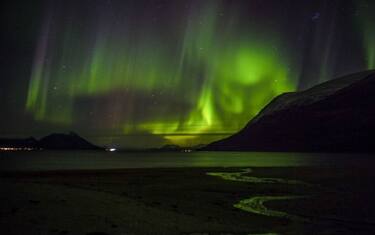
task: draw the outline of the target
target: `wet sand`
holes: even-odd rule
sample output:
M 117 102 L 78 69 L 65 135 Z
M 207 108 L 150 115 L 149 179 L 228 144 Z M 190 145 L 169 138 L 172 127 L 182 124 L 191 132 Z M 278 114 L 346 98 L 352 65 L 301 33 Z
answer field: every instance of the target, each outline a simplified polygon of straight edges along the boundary
M 138 234 L 375 234 L 375 206 L 372 200 L 375 196 L 373 181 L 375 173 L 370 167 L 360 167 L 354 168 L 281 167 L 277 168 L 198 168 L 101 170 L 40 172 L 0 173 L 1 202 L 0 213 L 0 234 Z M 221 177 L 223 173 L 232 177 Z

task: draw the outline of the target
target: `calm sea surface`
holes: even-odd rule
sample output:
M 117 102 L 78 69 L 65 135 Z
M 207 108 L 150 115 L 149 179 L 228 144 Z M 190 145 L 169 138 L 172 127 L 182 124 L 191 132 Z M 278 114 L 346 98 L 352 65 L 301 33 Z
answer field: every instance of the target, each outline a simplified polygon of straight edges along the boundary
M 375 164 L 375 156 L 363 154 L 328 154 L 316 153 L 312 154 L 304 153 L 279 153 L 257 152 L 203 152 L 181 153 L 172 152 L 164 153 L 135 153 L 113 152 L 89 151 L 32 151 L 28 152 L 0 152 L 0 171 L 68 170 L 89 169 L 110 169 L 133 168 L 162 168 L 185 167 L 277 167 L 300 166 L 363 166 Z

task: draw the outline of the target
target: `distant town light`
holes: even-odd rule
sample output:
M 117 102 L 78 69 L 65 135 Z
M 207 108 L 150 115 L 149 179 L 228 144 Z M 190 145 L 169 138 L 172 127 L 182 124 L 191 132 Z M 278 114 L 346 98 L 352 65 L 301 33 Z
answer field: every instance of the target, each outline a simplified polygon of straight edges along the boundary
M 0 147 L 0 151 L 30 151 L 35 150 L 34 148 L 24 147 Z
M 107 149 L 108 151 L 112 152 L 116 151 L 116 148 L 111 148 Z

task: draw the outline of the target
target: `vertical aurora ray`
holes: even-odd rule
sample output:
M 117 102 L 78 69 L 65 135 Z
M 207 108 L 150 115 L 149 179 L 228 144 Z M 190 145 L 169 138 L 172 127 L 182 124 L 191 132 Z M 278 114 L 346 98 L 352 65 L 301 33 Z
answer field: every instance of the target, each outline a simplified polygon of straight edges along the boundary
M 236 9 L 227 9 L 218 1 L 193 1 L 183 7 L 176 5 L 181 14 L 174 22 L 156 22 L 140 21 L 135 28 L 127 14 L 109 7 L 101 10 L 111 16 L 104 14 L 77 24 L 77 18 L 70 10 L 71 24 L 62 23 L 58 20 L 47 18 L 43 27 L 37 49 L 25 108 L 32 113 L 37 120 L 53 123 L 63 123 L 68 127 L 74 126 L 80 119 L 89 128 L 103 128 L 114 133 L 120 132 L 127 134 L 147 133 L 162 136 L 170 142 L 178 144 L 188 144 L 199 143 L 201 134 L 229 134 L 238 130 L 268 102 L 279 93 L 295 90 L 294 74 L 290 74 L 288 69 L 291 65 L 281 49 L 285 46 L 276 33 L 245 25 Z M 142 14 L 154 15 L 153 11 Z
M 29 85 L 29 90 L 26 105 L 26 109 L 34 113 L 34 117 L 38 120 L 42 120 L 44 118 L 46 110 L 46 95 L 47 90 L 45 89 L 48 84 L 49 71 L 48 62 L 46 58 L 47 53 L 49 32 L 50 26 L 50 21 L 48 16 L 42 27 L 38 44 L 36 50 L 30 84 Z
M 364 48 L 366 56 L 367 68 L 370 69 L 375 69 L 375 16 L 373 12 L 373 9 L 375 9 L 375 3 L 372 1 L 363 1 L 363 0 L 358 2 L 357 11 L 358 11 L 360 27 L 362 29 L 363 33 L 363 38 Z

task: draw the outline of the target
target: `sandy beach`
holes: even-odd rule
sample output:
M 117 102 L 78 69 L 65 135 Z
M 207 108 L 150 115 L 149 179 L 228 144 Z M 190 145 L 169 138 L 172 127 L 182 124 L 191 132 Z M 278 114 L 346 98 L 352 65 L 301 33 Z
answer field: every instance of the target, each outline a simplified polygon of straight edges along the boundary
M 1 203 L 0 220 L 1 234 L 121 234 L 373 234 L 375 227 L 375 211 L 372 199 L 375 195 L 372 180 L 375 173 L 370 169 L 364 168 L 348 169 L 300 167 L 296 168 L 251 168 L 251 172 L 245 172 L 242 176 L 269 179 L 258 182 L 251 182 L 231 180 L 206 174 L 210 172 L 241 172 L 244 168 L 193 168 L 104 170 L 1 173 L 0 183 L 1 191 Z M 257 203 L 260 211 L 271 211 L 271 215 L 256 214 L 233 206 L 250 197 Z M 302 196 L 288 200 L 264 200 L 263 196 L 271 197 Z M 307 182 L 305 184 L 289 184 L 271 180 L 276 179 Z M 282 216 L 272 215 L 273 210 L 290 216 Z M 304 220 L 294 220 L 295 216 Z

